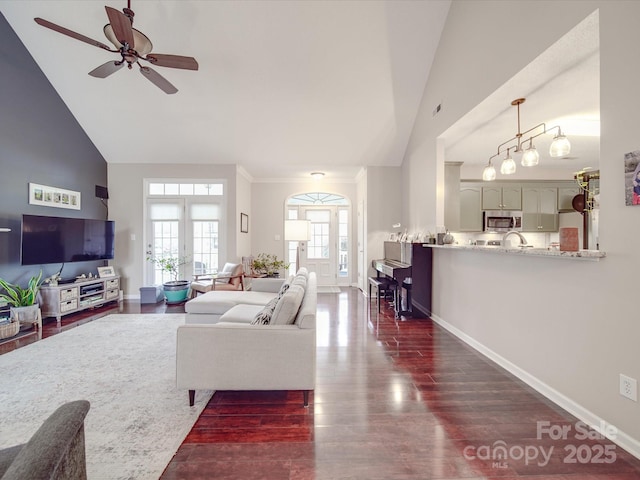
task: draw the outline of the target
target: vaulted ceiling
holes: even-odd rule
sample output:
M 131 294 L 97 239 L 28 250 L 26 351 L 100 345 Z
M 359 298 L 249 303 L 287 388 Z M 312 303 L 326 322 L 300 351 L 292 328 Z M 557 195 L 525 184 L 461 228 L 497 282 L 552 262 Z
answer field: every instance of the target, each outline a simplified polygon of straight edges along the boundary
M 416 1 L 275 1 L 133 0 L 134 26 L 152 40 L 154 53 L 194 56 L 199 64 L 199 71 L 152 67 L 180 91 L 168 96 L 136 71 L 124 68 L 102 80 L 86 74 L 96 67 L 120 56 L 37 25 L 33 17 L 39 17 L 106 44 L 102 29 L 108 21 L 104 5 L 120 10 L 128 5 L 125 0 L 103 2 L 79 0 L 1 0 L 0 9 L 90 139 L 109 163 L 190 163 L 239 164 L 255 179 L 306 179 L 313 170 L 325 171 L 329 180 L 353 179 L 363 166 L 400 166 L 450 4 L 450 0 Z

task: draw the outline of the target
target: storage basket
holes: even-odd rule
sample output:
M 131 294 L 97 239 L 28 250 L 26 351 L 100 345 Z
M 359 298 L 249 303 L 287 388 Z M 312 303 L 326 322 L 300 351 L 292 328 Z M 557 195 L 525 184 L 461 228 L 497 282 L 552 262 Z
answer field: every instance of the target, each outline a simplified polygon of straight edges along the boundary
M 20 328 L 20 322 L 15 320 L 14 320 L 7 324 L 0 325 L 0 339 L 9 338 L 15 336 L 19 332 Z

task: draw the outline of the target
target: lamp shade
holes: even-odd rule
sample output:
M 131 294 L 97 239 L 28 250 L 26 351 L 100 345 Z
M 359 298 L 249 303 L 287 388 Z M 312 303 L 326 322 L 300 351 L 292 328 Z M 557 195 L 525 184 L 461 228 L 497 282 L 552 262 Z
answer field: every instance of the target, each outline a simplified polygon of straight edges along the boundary
M 521 162 L 522 166 L 528 167 L 538 165 L 539 161 L 539 155 L 535 147 L 536 146 L 531 145 L 524 153 Z
M 307 220 L 285 220 L 284 225 L 284 239 L 287 241 L 309 241 L 311 237 L 310 234 L 310 230 L 311 222 Z
M 570 143 L 566 136 L 559 134 L 554 139 L 550 147 L 550 156 L 555 158 L 564 156 L 569 154 L 571 148 Z
M 496 171 L 492 164 L 490 164 L 485 167 L 483 171 L 482 176 L 483 181 L 491 181 L 495 180 L 496 176 Z
M 506 175 L 514 174 L 516 171 L 516 164 L 511 155 L 508 155 L 503 161 L 501 165 L 500 172 L 501 174 Z

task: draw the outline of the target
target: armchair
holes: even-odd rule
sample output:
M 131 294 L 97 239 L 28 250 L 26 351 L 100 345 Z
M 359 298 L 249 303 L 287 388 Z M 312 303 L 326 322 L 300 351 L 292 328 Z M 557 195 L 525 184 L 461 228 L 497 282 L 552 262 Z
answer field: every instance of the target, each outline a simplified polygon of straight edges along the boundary
M 87 400 L 78 400 L 61 405 L 41 426 L 26 444 L 14 446 L 0 451 L 0 479 L 62 479 L 87 480 L 86 469 L 84 427 L 84 420 L 90 405 Z
M 190 298 L 194 298 L 199 293 L 205 293 L 214 290 L 244 290 L 244 274 L 242 264 L 225 263 L 222 271 L 216 274 L 208 273 L 194 275 L 194 281 L 191 282 L 190 291 Z

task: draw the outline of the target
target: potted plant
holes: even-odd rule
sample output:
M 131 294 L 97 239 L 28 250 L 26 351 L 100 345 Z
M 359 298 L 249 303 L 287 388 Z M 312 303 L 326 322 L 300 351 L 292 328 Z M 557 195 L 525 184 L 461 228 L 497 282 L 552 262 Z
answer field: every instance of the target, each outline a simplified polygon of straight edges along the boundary
M 160 257 L 154 256 L 150 249 L 147 252 L 147 260 L 157 266 L 160 270 L 169 274 L 172 280 L 163 283 L 163 289 L 167 303 L 179 303 L 183 302 L 187 299 L 190 283 L 188 280 L 179 280 L 180 271 L 180 267 L 190 262 L 190 258 L 186 255 L 182 256 L 174 256 L 168 253 Z
M 251 266 L 254 272 L 265 275 L 268 277 L 278 277 L 280 271 L 289 267 L 289 264 L 283 261 L 278 259 L 276 255 L 270 254 L 260 253 L 253 261 Z
M 30 278 L 26 287 L 24 288 L 19 285 L 10 283 L 3 279 L 0 279 L 0 289 L 4 292 L 0 294 L 0 300 L 10 306 L 11 318 L 18 323 L 37 323 L 40 317 L 38 299 L 38 294 L 42 279 L 42 270 L 38 275 Z

